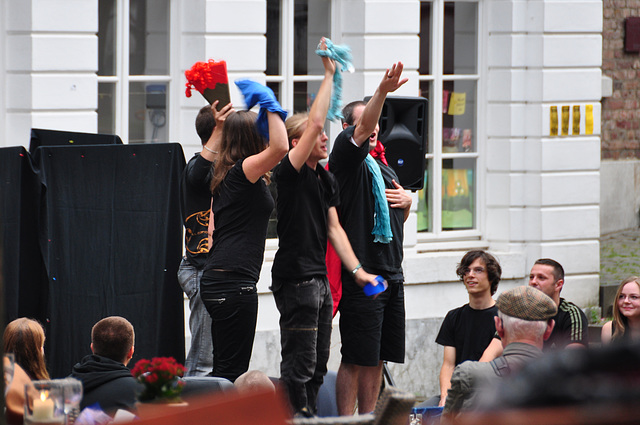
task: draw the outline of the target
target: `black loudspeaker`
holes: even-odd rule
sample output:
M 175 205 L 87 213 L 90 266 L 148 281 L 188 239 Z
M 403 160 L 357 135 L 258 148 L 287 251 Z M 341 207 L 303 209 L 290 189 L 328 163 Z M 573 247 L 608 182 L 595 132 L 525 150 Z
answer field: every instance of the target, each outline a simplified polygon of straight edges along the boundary
M 63 131 L 44 129 L 32 128 L 29 149 L 29 153 L 33 154 L 36 148 L 43 146 L 62 146 L 85 145 L 103 145 L 124 144 L 118 135 L 107 134 L 98 134 L 77 132 Z
M 387 97 L 384 104 L 379 121 L 380 129 L 379 139 L 385 147 L 385 154 L 388 162 L 398 176 L 400 185 L 409 190 L 419 190 L 423 188 L 426 162 L 425 157 L 427 146 L 427 99 L 420 97 Z

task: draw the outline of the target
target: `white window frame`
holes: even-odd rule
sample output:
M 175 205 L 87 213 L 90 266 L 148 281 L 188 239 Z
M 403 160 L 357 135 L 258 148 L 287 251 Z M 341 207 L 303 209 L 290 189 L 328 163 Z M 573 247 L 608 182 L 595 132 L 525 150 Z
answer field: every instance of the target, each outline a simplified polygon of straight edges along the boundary
M 180 74 L 179 62 L 174 59 L 179 57 L 178 53 L 179 20 L 179 9 L 178 0 L 169 0 L 169 75 L 129 75 L 129 47 L 130 37 L 129 28 L 130 0 L 116 0 L 116 19 L 115 76 L 97 76 L 98 83 L 110 83 L 115 84 L 114 116 L 115 122 L 115 134 L 119 135 L 124 143 L 129 143 L 129 123 L 130 83 L 134 82 L 165 83 L 167 87 L 167 112 L 169 116 L 167 120 L 168 140 L 175 140 L 178 131 L 179 97 L 179 80 L 172 77 Z
M 421 252 L 445 248 L 450 249 L 482 247 L 487 244 L 481 241 L 483 228 L 484 192 L 484 176 L 485 129 L 484 121 L 481 117 L 485 116 L 485 81 L 482 77 L 484 66 L 485 49 L 484 30 L 484 0 L 421 0 L 432 4 L 431 40 L 430 57 L 431 75 L 419 75 L 419 82 L 431 82 L 433 91 L 429 100 L 429 119 L 432 124 L 429 135 L 433 148 L 432 152 L 427 152 L 425 158 L 431 160 L 433 165 L 430 186 L 431 230 L 417 232 L 417 250 Z M 444 81 L 463 81 L 476 81 L 476 151 L 468 153 L 444 153 L 442 149 L 442 93 Z M 477 74 L 443 74 L 444 26 L 444 4 L 448 2 L 465 2 L 477 4 Z M 442 159 L 454 159 L 475 158 L 475 225 L 474 229 L 458 230 L 442 230 Z

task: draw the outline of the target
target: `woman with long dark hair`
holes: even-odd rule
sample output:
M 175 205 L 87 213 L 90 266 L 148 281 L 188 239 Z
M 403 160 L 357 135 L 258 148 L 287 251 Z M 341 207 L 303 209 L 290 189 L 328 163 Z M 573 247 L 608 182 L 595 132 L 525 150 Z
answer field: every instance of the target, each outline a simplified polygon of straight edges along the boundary
M 45 333 L 41 324 L 34 320 L 26 318 L 18 318 L 9 323 L 6 327 L 4 333 L 4 353 L 13 353 L 15 362 L 20 365 L 32 380 L 46 380 L 50 378 L 46 366 L 44 354 Z
M 262 265 L 268 221 L 274 206 L 274 201 L 267 187 L 269 180 L 268 173 L 287 154 L 288 146 L 285 126 L 280 113 L 266 112 L 268 127 L 269 144 L 257 129 L 255 112 L 247 111 L 233 112 L 221 121 L 219 113 L 214 111 L 218 123 L 222 128 L 219 152 L 213 166 L 211 188 L 213 196 L 212 209 L 215 228 L 211 247 L 201 282 L 201 297 L 212 319 L 212 334 L 214 357 L 213 376 L 223 377 L 232 381 L 248 370 L 253 344 L 257 317 L 258 299 L 256 287 Z M 265 87 L 259 86 L 264 93 Z

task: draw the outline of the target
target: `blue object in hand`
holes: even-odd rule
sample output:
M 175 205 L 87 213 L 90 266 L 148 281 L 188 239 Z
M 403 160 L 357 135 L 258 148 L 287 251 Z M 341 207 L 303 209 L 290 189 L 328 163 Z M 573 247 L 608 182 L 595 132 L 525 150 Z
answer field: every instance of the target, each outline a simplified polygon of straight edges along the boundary
M 269 136 L 268 127 L 267 111 L 279 114 L 283 121 L 286 121 L 287 113 L 278 102 L 273 92 L 270 88 L 251 80 L 237 80 L 235 83 L 244 96 L 247 109 L 250 109 L 258 103 L 260 107 L 256 124 L 261 135 L 268 140 Z
M 378 275 L 375 280 L 379 283 L 375 286 L 370 283 L 369 283 L 363 288 L 365 295 L 370 296 L 383 292 L 388 288 L 388 285 L 386 281 L 382 276 Z

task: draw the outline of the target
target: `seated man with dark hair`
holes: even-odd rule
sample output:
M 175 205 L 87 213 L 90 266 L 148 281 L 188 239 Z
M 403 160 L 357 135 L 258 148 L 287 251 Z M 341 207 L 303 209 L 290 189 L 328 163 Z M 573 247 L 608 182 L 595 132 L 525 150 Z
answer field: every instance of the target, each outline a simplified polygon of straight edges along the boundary
M 107 413 L 112 414 L 119 409 L 135 411 L 136 396 L 140 385 L 133 377 L 130 371 L 126 366 L 132 358 L 134 351 L 134 329 L 130 322 L 120 316 L 110 316 L 99 321 L 93 326 L 91 334 L 91 349 L 93 354 L 87 356 L 74 366 L 71 376 L 83 382 L 83 398 L 81 404 L 81 410 L 96 403 Z
M 494 319 L 497 332 L 504 347 L 502 355 L 490 362 L 465 361 L 454 369 L 443 413 L 449 417 L 457 415 L 460 411 L 476 409 L 478 405 L 478 398 L 482 392 L 481 388 L 495 386 L 503 378 L 517 372 L 530 361 L 541 356 L 544 341 L 548 339 L 554 327 L 553 317 L 557 314 L 557 307 L 553 300 L 544 293 L 529 286 L 521 286 L 503 292 L 497 300 L 498 316 Z

